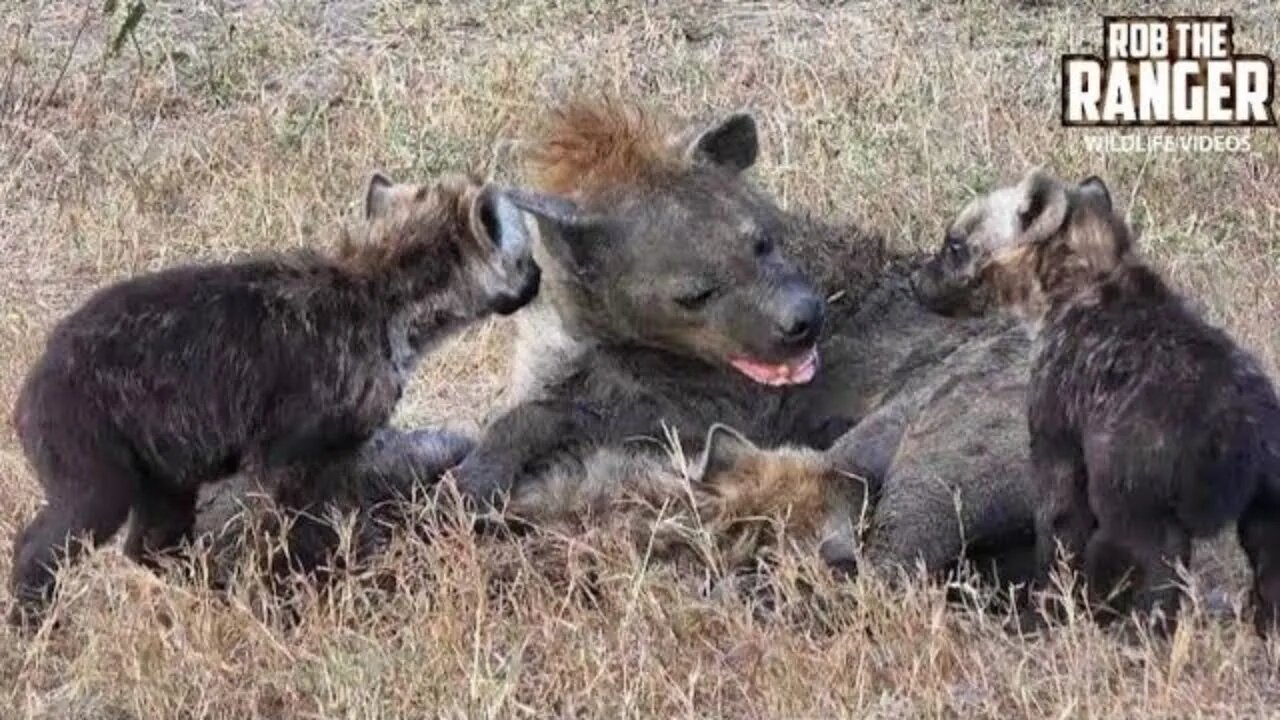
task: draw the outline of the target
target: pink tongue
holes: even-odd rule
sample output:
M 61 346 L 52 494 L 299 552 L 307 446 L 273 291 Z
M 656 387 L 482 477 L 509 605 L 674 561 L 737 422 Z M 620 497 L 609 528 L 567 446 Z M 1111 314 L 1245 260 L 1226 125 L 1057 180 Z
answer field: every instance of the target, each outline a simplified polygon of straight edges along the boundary
M 808 383 L 815 376 L 818 364 L 818 355 L 816 347 L 788 363 L 778 364 L 761 363 L 747 358 L 731 359 L 732 366 L 756 382 L 772 386 L 778 386 Z

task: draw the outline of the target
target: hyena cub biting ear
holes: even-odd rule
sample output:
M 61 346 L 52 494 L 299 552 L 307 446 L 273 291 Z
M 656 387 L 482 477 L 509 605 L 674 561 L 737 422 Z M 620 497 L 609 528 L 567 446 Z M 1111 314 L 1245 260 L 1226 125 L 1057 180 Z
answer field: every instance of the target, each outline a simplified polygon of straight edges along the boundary
M 1189 561 L 1192 538 L 1211 535 L 1229 522 L 1238 521 L 1239 538 L 1253 566 L 1257 629 L 1267 631 L 1280 619 L 1280 406 L 1273 386 L 1254 359 L 1223 332 L 1202 320 L 1135 252 L 1132 232 L 1113 208 L 1106 186 L 1096 177 L 1071 187 L 1042 172 L 1033 172 L 1019 186 L 1013 243 L 992 253 L 982 271 L 998 303 L 1023 318 L 1037 333 L 1028 409 L 1032 462 L 1040 493 L 1037 521 L 1038 561 L 1046 574 L 1058 543 L 1087 575 L 1089 592 L 1114 611 L 1162 609 L 1171 619 L 1179 600 L 1174 564 Z
M 467 177 L 453 177 L 425 186 L 396 185 L 380 175 L 373 177 L 366 199 L 367 226 L 333 257 L 307 252 L 235 263 L 177 268 L 133 278 L 100 291 L 52 330 L 44 353 L 27 377 L 16 407 L 15 424 L 25 452 L 46 494 L 46 503 L 16 541 L 12 588 L 23 609 L 37 609 L 48 599 L 57 566 L 83 542 L 107 541 L 133 512 L 125 550 L 130 557 L 149 561 L 190 535 L 198 487 L 240 472 L 252 473 L 284 495 L 295 493 L 326 467 L 345 459 L 387 422 L 419 357 L 450 332 L 493 312 L 512 313 L 537 294 L 540 270 L 532 258 L 522 215 L 508 192 Z

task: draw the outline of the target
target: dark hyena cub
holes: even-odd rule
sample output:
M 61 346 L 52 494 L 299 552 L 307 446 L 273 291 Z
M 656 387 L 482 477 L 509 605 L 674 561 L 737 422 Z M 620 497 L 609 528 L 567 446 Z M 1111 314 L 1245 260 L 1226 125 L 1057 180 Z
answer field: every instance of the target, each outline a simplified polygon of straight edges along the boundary
M 508 192 L 463 176 L 424 186 L 395 185 L 379 174 L 371 181 L 366 199 L 366 238 L 351 238 L 333 258 L 309 252 L 229 264 L 183 267 L 131 279 L 102 290 L 52 330 L 44 353 L 29 374 L 16 406 L 15 422 L 23 447 L 45 491 L 47 502 L 17 539 L 12 581 L 19 603 L 29 608 L 41 606 L 52 588 L 55 568 L 82 539 L 95 544 L 110 539 L 132 510 L 133 522 L 124 550 L 132 558 L 149 560 L 189 536 L 198 487 L 240 471 L 256 474 L 265 486 L 287 492 L 351 453 L 387 421 L 418 358 L 446 333 L 492 312 L 511 313 L 534 297 L 540 281 L 521 216 Z
M 1037 522 L 1039 563 L 1046 573 L 1058 543 L 1085 571 L 1094 597 L 1116 611 L 1162 609 L 1172 615 L 1178 601 L 1174 563 L 1189 561 L 1192 538 L 1213 534 L 1229 521 L 1238 520 L 1239 537 L 1253 567 L 1258 629 L 1267 630 L 1280 618 L 1280 401 L 1257 362 L 1222 331 L 1206 323 L 1135 254 L 1131 231 L 1113 208 L 1106 186 L 1095 177 L 1073 188 L 1037 171 L 1020 184 L 1014 244 L 993 254 L 983 271 L 999 304 L 1026 319 L 1038 333 L 1028 406 L 1032 461 L 1040 492 Z

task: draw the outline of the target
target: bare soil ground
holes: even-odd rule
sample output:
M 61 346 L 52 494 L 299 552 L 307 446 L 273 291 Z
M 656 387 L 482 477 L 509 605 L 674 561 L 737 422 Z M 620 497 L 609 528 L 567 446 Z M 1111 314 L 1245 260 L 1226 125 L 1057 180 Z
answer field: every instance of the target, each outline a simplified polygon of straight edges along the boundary
M 559 1 L 465 3 L 355 0 L 156 0 L 113 52 L 131 1 L 106 14 L 102 0 L 1 0 L 0 25 L 0 407 L 8 408 L 50 325 L 104 282 L 178 263 L 327 242 L 353 214 L 367 173 L 378 167 L 412 180 L 464 167 L 507 176 L 512 171 L 496 147 L 557 99 L 576 92 L 611 92 L 688 119 L 749 107 L 761 121 L 767 148 L 756 178 L 784 203 L 876 227 L 901 249 L 931 249 L 966 199 L 1041 162 L 1066 175 L 1103 174 L 1141 231 L 1146 253 L 1274 371 L 1280 360 L 1280 144 L 1276 130 L 1253 132 L 1251 153 L 1098 154 L 1058 122 L 1058 57 L 1101 45 L 1101 13 L 1122 8 L 1090 2 L 851 3 Z M 713 597 L 609 538 L 490 543 L 461 532 L 429 545 L 406 538 L 382 564 L 400 586 L 389 598 L 355 577 L 325 596 L 303 593 L 289 624 L 248 586 L 218 596 L 194 581 L 156 577 L 109 550 L 68 573 L 54 628 L 27 639 L 0 627 L 0 718 L 565 716 L 920 717 L 1280 717 L 1280 645 L 1259 641 L 1245 623 L 1194 607 L 1171 640 L 1126 642 L 1081 620 L 1044 639 L 1028 641 L 1001 632 L 999 615 L 949 609 L 944 589 L 921 582 L 892 590 L 869 578 L 837 586 L 807 557 L 784 557 L 777 610 L 761 614 L 743 598 Z M 397 422 L 474 428 L 502 390 L 510 327 L 496 321 L 472 331 L 426 362 Z M 0 546 L 6 547 L 41 498 L 7 423 L 0 432 Z M 1235 18 L 1238 49 L 1280 55 L 1280 14 L 1269 0 L 1214 4 Z M 1210 569 L 1189 579 L 1241 602 L 1242 590 L 1229 537 L 1209 551 Z M 1204 3 L 1125 3 L 1124 12 L 1203 14 Z

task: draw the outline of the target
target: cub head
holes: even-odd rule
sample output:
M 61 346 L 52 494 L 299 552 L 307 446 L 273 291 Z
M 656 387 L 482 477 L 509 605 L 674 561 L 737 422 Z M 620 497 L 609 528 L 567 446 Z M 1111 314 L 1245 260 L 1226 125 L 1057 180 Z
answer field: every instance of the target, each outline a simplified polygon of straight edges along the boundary
M 701 463 L 693 477 L 700 518 L 716 540 L 729 564 L 744 564 L 758 556 L 760 550 L 777 544 L 779 529 L 795 541 L 815 544 L 827 565 L 849 572 L 855 567 L 856 523 L 867 497 L 865 484 L 836 470 L 819 451 L 806 448 L 787 447 L 760 449 L 734 430 L 719 424 L 709 430 Z
M 456 292 L 476 315 L 489 311 L 508 315 L 530 302 L 539 290 L 541 270 L 533 258 L 531 237 L 521 212 L 511 198 L 512 191 L 466 176 L 449 176 L 427 185 L 396 183 L 379 172 L 370 179 L 364 202 L 369 239 L 355 254 L 367 265 L 392 274 L 406 285 L 406 292 L 421 294 L 448 289 Z
M 787 224 L 781 211 L 743 177 L 760 153 L 756 125 L 750 115 L 734 114 L 708 127 L 668 134 L 637 110 L 605 105 L 572 105 L 557 114 L 543 138 L 528 149 L 532 173 L 539 189 L 569 197 L 569 202 L 533 209 L 540 217 L 540 236 L 556 309 L 572 333 L 659 349 L 734 369 L 757 383 L 776 386 L 809 382 L 817 370 L 817 343 L 824 321 L 825 302 L 812 283 L 787 259 Z
M 1108 272 L 1131 252 L 1131 234 L 1114 210 L 1108 188 L 1096 175 L 1076 184 L 1065 183 L 1040 168 L 1028 173 L 1016 186 L 1000 188 L 969 203 L 947 230 L 942 247 L 911 277 L 917 297 L 934 311 L 950 315 L 982 314 L 995 305 L 1012 308 L 1020 314 L 1036 315 L 1042 308 L 1046 289 L 1040 281 L 1047 280 L 1059 292 L 1066 291 L 1066 285 Z M 1055 259 L 1043 267 L 1037 258 Z

